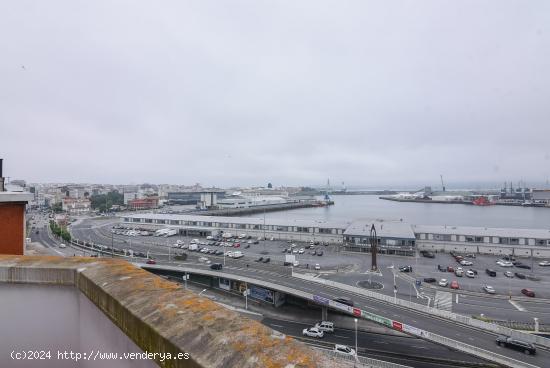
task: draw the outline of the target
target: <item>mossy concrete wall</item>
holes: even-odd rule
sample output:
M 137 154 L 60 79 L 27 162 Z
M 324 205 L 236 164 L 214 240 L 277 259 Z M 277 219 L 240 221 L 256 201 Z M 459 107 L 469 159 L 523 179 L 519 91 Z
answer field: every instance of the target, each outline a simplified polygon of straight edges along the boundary
M 74 285 L 83 293 L 144 351 L 160 353 L 189 353 L 191 359 L 156 361 L 162 367 L 311 367 L 351 367 L 351 362 L 337 360 L 312 349 L 297 341 L 281 335 L 257 322 L 244 317 L 192 292 L 184 290 L 178 284 L 170 282 L 136 267 L 122 260 L 75 257 L 11 256 L 0 256 L 0 282 L 48 283 L 53 284 Z

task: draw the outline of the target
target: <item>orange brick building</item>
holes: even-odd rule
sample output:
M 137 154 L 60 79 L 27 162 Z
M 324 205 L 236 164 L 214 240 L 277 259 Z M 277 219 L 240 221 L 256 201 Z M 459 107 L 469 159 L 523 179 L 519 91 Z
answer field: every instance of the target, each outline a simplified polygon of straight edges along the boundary
M 32 200 L 32 194 L 19 192 L 8 192 L 0 191 L 0 254 L 24 255 L 25 246 L 25 208 L 28 201 Z

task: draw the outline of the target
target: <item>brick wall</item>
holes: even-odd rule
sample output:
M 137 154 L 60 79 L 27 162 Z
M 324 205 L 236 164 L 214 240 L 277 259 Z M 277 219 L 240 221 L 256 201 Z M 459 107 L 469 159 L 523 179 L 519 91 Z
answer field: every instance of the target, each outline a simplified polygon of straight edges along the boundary
M 25 224 L 24 225 L 25 217 L 24 215 L 25 203 L 0 203 L 0 254 L 24 255 L 24 244 L 25 236 L 24 232 Z

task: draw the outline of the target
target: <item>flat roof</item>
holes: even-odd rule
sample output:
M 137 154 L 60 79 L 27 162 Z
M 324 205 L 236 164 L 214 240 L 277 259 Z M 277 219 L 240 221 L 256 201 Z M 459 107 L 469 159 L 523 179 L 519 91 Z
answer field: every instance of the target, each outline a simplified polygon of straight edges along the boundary
M 192 221 L 199 222 L 199 221 L 206 222 L 228 223 L 239 224 L 243 224 L 264 225 L 264 218 L 246 217 L 210 216 L 174 214 L 148 214 L 125 215 L 120 217 L 135 218 L 141 218 L 163 220 Z M 297 219 L 296 220 L 286 219 L 275 219 L 271 218 L 265 221 L 265 225 L 288 226 L 313 227 L 345 229 L 351 224 L 351 221 L 329 221 Z
M 470 227 L 464 226 L 452 226 L 430 225 L 413 225 L 412 228 L 415 233 L 449 234 L 454 235 L 489 236 L 521 238 L 533 238 L 550 239 L 550 229 L 531 229 L 509 228 Z
M 3 191 L 5 192 L 0 192 L 0 203 L 13 202 L 28 202 L 33 200 L 35 196 L 31 193 L 25 192 L 17 192 Z
M 415 239 L 415 235 L 409 223 L 399 221 L 369 220 L 356 220 L 351 223 L 344 232 L 344 235 L 359 236 L 370 236 L 371 227 L 374 224 L 376 231 L 378 237 L 408 239 Z

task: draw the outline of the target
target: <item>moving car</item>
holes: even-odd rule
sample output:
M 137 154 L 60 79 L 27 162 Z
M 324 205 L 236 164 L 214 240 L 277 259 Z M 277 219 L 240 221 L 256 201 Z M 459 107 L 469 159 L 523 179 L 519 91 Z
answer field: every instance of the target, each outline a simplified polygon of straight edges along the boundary
M 443 287 L 447 287 L 449 283 L 447 279 L 441 279 L 438 284 L 439 286 Z
M 544 260 L 546 261 L 543 261 L 539 262 L 539 266 L 546 267 L 546 266 L 550 266 L 550 261 Z
M 498 336 L 496 340 L 497 345 L 506 347 L 524 352 L 525 354 L 529 354 L 531 355 L 536 354 L 536 349 L 533 344 L 520 340 L 505 336 Z
M 267 257 L 261 262 L 265 263 L 269 263 L 270 262 L 270 258 L 268 257 Z
M 453 280 L 450 285 L 450 288 L 453 289 L 458 289 L 460 288 L 458 282 L 455 280 Z
M 345 297 L 336 297 L 338 298 L 334 298 L 333 301 L 353 307 L 354 306 L 354 302 L 350 299 Z
M 66 245 L 62 243 L 60 245 L 59 243 L 59 248 L 66 248 Z
M 152 259 L 148 259 L 146 262 L 146 264 L 156 264 L 156 261 Z
M 304 248 L 300 248 L 298 252 L 300 254 L 304 254 L 305 251 Z
M 297 260 L 296 260 L 293 262 L 293 266 L 296 267 L 300 266 L 299 265 L 299 261 Z
M 469 271 L 466 271 L 466 276 L 469 278 L 473 278 L 475 277 L 475 273 L 471 270 L 467 270 Z
M 323 251 L 319 250 L 318 252 L 317 250 L 317 256 L 322 256 L 323 255 Z
M 447 267 L 440 265 L 438 265 L 438 270 L 442 272 L 447 272 Z
M 328 333 L 333 333 L 334 331 L 334 326 L 333 322 L 326 321 L 323 321 L 316 323 L 314 327 L 323 332 Z
M 526 296 L 531 297 L 535 297 L 535 293 L 534 291 L 530 289 L 525 288 L 521 290 L 521 293 L 525 295 Z
M 466 266 L 472 266 L 473 264 L 473 262 L 466 260 L 461 260 L 460 263 L 461 265 Z
M 334 350 L 336 352 L 342 354 L 351 356 L 355 356 L 356 353 L 355 350 L 345 345 L 342 345 L 336 344 Z
M 303 335 L 305 336 L 312 337 L 321 338 L 324 336 L 324 332 L 322 331 L 321 331 L 315 327 L 310 327 L 312 328 L 307 328 L 303 330 Z
M 496 277 L 496 271 L 495 271 L 491 269 L 486 269 L 487 276 L 488 274 L 491 277 Z
M 516 262 L 515 267 L 523 269 L 531 269 L 531 266 L 521 263 L 517 263 Z
M 403 272 L 407 273 L 412 272 L 412 266 L 408 265 L 409 266 L 403 266 L 399 267 L 399 271 L 402 272 Z
M 319 264 L 315 264 L 314 269 L 316 270 L 320 270 L 321 269 Z
M 507 272 L 504 272 L 504 274 L 506 277 L 513 278 L 514 276 L 513 272 L 509 271 L 505 271 Z
M 526 275 L 522 273 L 516 272 L 515 274 L 514 272 L 515 277 L 519 278 L 520 279 L 525 279 L 526 277 Z
M 423 281 L 427 283 L 435 283 L 437 281 L 436 278 L 435 278 L 427 277 L 429 278 L 424 278 Z
M 214 270 L 222 270 L 223 267 L 221 263 L 215 263 L 210 265 L 210 268 Z
M 455 275 L 458 277 L 462 277 L 464 274 L 464 272 L 462 268 L 460 267 L 458 267 L 455 271 Z
M 489 294 L 495 294 L 496 292 L 494 288 L 493 287 L 489 285 L 485 285 L 483 288 L 484 291 Z
M 260 257 L 254 261 L 258 262 L 262 262 L 264 258 L 263 257 Z

